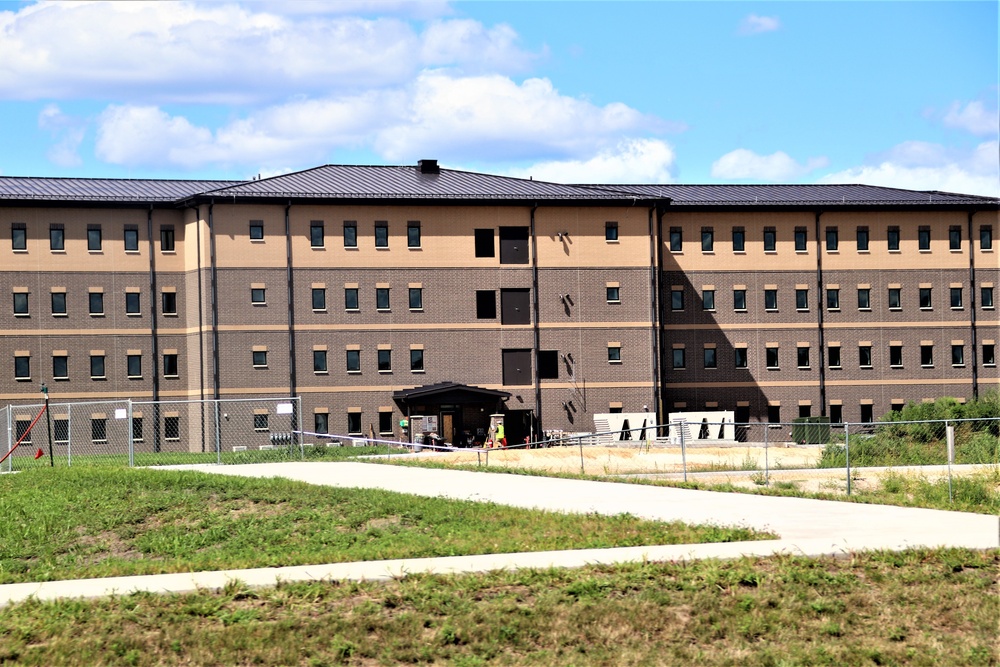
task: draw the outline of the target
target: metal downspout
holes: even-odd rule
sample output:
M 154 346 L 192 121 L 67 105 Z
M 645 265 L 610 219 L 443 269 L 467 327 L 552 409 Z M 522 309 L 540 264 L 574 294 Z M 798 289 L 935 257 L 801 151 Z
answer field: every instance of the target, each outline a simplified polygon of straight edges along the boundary
M 971 360 L 973 399 L 978 399 L 979 395 L 978 374 L 978 347 L 976 283 L 973 240 L 973 221 L 974 211 L 969 211 L 967 221 L 967 225 L 969 244 L 969 261 L 970 307 L 971 316 L 970 321 L 971 349 Z
M 535 225 L 535 215 L 538 205 L 534 204 L 530 211 L 530 231 L 531 241 L 532 271 L 533 347 L 533 363 L 535 410 L 538 433 L 543 433 L 542 418 L 542 401 L 539 362 L 540 349 L 539 296 L 539 275 L 537 249 L 537 241 Z
M 665 349 L 665 332 L 663 326 L 664 319 L 662 293 L 663 249 L 662 238 L 662 229 L 665 210 L 663 206 L 658 206 L 656 212 L 657 221 L 655 238 L 656 242 L 656 263 L 657 267 L 656 274 L 654 302 L 656 310 L 656 336 L 658 340 L 660 350 Z M 665 365 L 658 358 L 659 376 L 658 381 L 660 390 L 657 410 L 663 421 L 667 419 L 666 400 L 666 388 Z
M 817 260 L 816 271 L 816 278 L 818 290 L 817 295 L 817 301 L 818 349 L 819 387 L 820 417 L 827 416 L 826 379 L 826 358 L 824 316 L 824 301 L 821 237 L 820 232 L 820 218 L 824 212 L 818 210 L 815 214 L 815 239 Z
M 213 398 L 217 400 L 220 396 L 220 373 L 219 350 L 218 307 L 217 265 L 216 246 L 216 238 L 214 226 L 214 199 L 209 203 L 208 215 L 210 250 L 210 266 L 211 288 L 210 294 L 212 318 L 212 353 L 213 375 Z

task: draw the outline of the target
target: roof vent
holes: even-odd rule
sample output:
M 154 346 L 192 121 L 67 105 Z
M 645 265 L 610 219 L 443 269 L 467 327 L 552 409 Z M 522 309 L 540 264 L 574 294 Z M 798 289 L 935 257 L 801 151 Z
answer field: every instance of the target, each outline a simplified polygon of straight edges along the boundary
M 425 174 L 440 174 L 440 169 L 437 160 L 429 159 L 420 159 L 417 164 L 420 173 Z

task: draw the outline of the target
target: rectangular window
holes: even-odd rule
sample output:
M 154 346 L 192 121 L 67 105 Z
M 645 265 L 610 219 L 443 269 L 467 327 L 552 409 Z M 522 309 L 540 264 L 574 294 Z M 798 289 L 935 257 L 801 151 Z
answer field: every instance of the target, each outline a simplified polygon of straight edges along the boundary
M 704 368 L 709 369 L 717 367 L 717 363 L 716 348 L 703 348 L 703 358 Z
M 765 227 L 763 233 L 764 252 L 772 252 L 776 251 L 776 231 L 774 227 Z
M 161 252 L 171 252 L 175 251 L 175 231 L 173 226 L 161 226 L 160 231 L 160 238 Z
M 410 248 L 421 248 L 421 227 L 420 222 L 411 221 L 407 223 L 407 246 Z
M 127 357 L 127 376 L 130 378 L 142 378 L 142 370 L 141 355 L 135 354 L 129 354 Z
M 984 366 L 992 367 L 996 365 L 995 348 L 995 343 L 982 344 L 982 361 Z
M 65 234 L 63 226 L 54 224 L 50 226 L 49 234 L 50 236 L 50 250 L 55 251 L 65 251 Z
M 619 235 L 618 222 L 614 221 L 607 221 L 605 227 L 605 240 L 611 242 L 619 241 Z
M 672 252 L 682 252 L 683 241 L 682 228 L 678 227 L 670 227 L 669 232 L 669 250 Z
M 838 346 L 828 347 L 828 364 L 830 368 L 841 368 L 841 348 Z
M 167 441 L 175 441 L 179 440 L 180 432 L 179 416 L 166 416 L 164 419 L 164 436 Z
M 953 344 L 951 348 L 952 366 L 965 366 L 964 357 L 964 345 Z
M 839 289 L 828 288 L 826 292 L 827 310 L 840 310 L 839 295 Z
M 326 288 L 311 288 L 311 297 L 312 309 L 315 311 L 325 311 L 327 307 L 326 304 Z
M 766 347 L 766 365 L 768 369 L 775 369 L 779 368 L 779 347 Z
M 550 350 L 540 350 L 537 358 L 539 379 L 558 379 L 559 375 L 559 355 L 558 351 Z
M 920 346 L 921 362 L 921 366 L 926 367 L 933 367 L 933 345 L 927 345 L 925 344 Z
M 313 350 L 313 367 L 314 373 L 328 373 L 327 356 L 327 350 Z
M 863 423 L 871 423 L 874 421 L 873 412 L 874 409 L 872 404 L 864 404 L 864 403 L 860 405 L 860 421 Z
M 374 229 L 375 233 L 375 248 L 388 248 L 389 244 L 388 229 L 388 223 L 385 221 L 376 221 Z
M 777 300 L 777 289 L 764 289 L 764 302 L 765 310 L 769 310 L 773 311 L 778 309 Z
M 254 241 L 264 240 L 264 225 L 262 220 L 251 220 L 249 223 L 249 239 Z
M 422 288 L 409 287 L 408 290 L 408 301 L 410 310 L 423 310 L 422 292 Z
M 672 348 L 672 367 L 675 369 L 682 369 L 686 367 L 686 354 L 685 348 Z
M 251 303 L 255 305 L 262 305 L 266 304 L 266 288 L 251 288 Z
M 391 349 L 379 349 L 377 352 L 377 366 L 379 372 L 391 372 L 392 368 L 391 357 Z
M 349 412 L 347 415 L 347 426 L 348 434 L 353 434 L 357 435 L 362 433 L 362 413 L 358 412 Z
M 92 354 L 90 357 L 90 375 L 92 379 L 103 379 L 106 377 L 105 370 L 105 355 L 96 355 Z
M 737 347 L 739 348 L 734 348 L 734 364 L 735 368 L 748 368 L 748 359 L 747 348 Z
M 991 250 L 992 248 L 993 231 L 991 226 L 985 225 L 980 227 L 980 250 Z
M 87 235 L 88 243 L 88 251 L 96 252 L 102 250 L 102 231 L 100 225 L 88 225 Z
M 714 229 L 709 227 L 704 227 L 701 231 L 701 243 L 703 252 L 714 252 Z
M 329 434 L 329 417 L 328 413 L 314 413 L 314 432 L 318 434 Z
M 733 252 L 745 252 L 745 229 L 742 227 L 734 227 L 732 232 L 733 244 Z
M 734 289 L 733 296 L 734 294 L 734 310 L 739 311 L 744 311 L 747 309 L 746 296 L 746 289 Z
M 267 350 L 256 350 L 252 352 L 252 364 L 254 368 L 266 368 L 268 364 L 267 359 Z
M 495 319 L 497 316 L 496 303 L 496 292 L 493 290 L 476 290 L 476 315 L 477 319 Z
M 14 357 L 14 374 L 16 380 L 31 380 L 30 365 L 30 356 L 20 355 Z
M 807 231 L 805 227 L 796 227 L 794 231 L 794 238 L 795 250 L 798 252 L 803 252 L 807 250 Z
M 68 418 L 54 418 L 53 423 L 54 440 L 55 444 L 67 444 L 69 440 L 69 422 Z
M 858 288 L 857 293 L 857 302 L 859 310 L 870 310 L 871 306 L 870 295 L 870 288 Z
M 862 368 L 872 368 L 872 349 L 870 345 L 859 345 L 859 366 Z
M 963 309 L 963 289 L 960 287 L 950 287 L 950 305 L 952 309 Z
M 178 377 L 178 355 L 174 353 L 167 353 L 163 355 L 163 373 L 165 377 Z
M 921 287 L 919 290 L 919 307 L 922 309 L 932 309 L 932 289 L 927 287 Z
M 684 310 L 684 291 L 680 289 L 671 289 L 671 309 L 677 311 Z
M 24 445 L 30 445 L 32 442 L 32 432 L 28 430 L 31 424 L 31 418 L 27 419 L 17 419 L 15 422 L 15 441 L 19 441 Z
M 834 404 L 829 406 L 829 410 L 830 420 L 831 424 L 843 424 L 842 409 L 842 404 Z
M 357 225 L 356 221 L 345 221 L 343 227 L 343 243 L 345 248 L 358 248 Z
M 902 347 L 901 345 L 889 345 L 889 360 L 890 366 L 898 368 L 903 366 Z
M 89 314 L 92 316 L 104 316 L 104 294 L 101 292 L 89 292 Z
M 857 227 L 856 234 L 857 250 L 860 252 L 864 252 L 869 250 L 869 231 L 868 227 Z
M 981 307 L 985 309 L 992 309 L 994 306 L 994 291 L 993 287 L 981 287 Z
M 480 258 L 495 257 L 495 252 L 494 229 L 474 229 L 475 257 Z
M 127 252 L 138 252 L 139 248 L 139 234 L 138 227 L 133 225 L 126 225 L 124 229 L 124 250 Z
M 949 250 L 961 250 L 961 226 L 951 226 L 949 229 Z
M 310 244 L 311 248 L 321 248 L 325 247 L 325 224 L 321 221 L 311 221 L 310 226 Z M 346 226 L 345 228 L 345 241 L 346 239 Z
M 13 295 L 13 312 L 15 316 L 25 317 L 29 315 L 29 294 L 26 292 L 15 292 Z
M 607 354 L 609 363 L 621 363 L 622 359 L 621 354 L 621 346 L 609 345 L 607 349 Z
M 269 415 L 266 413 L 258 413 L 253 415 L 253 420 L 254 430 L 257 432 L 265 432 L 269 430 Z
M 165 291 L 161 293 L 161 311 L 163 315 L 175 316 L 178 312 L 177 307 L 177 297 L 176 292 L 171 291 L 169 292 Z
M 899 251 L 900 247 L 900 232 L 899 227 L 892 226 L 887 229 L 887 249 L 890 251 Z
M 715 290 L 702 290 L 702 300 L 703 310 L 711 311 L 715 311 Z
M 65 315 L 67 314 L 66 296 L 65 292 L 51 292 L 51 307 L 52 315 L 56 316 Z
M 350 373 L 358 373 L 361 371 L 360 358 L 360 350 L 346 350 L 346 371 Z
M 797 367 L 801 369 L 807 369 L 811 367 L 810 356 L 810 347 L 797 347 Z
M 839 250 L 839 231 L 837 227 L 826 227 L 826 248 L 827 252 L 835 252 Z
M 609 303 L 620 303 L 620 286 L 607 286 L 606 289 L 606 298 Z
M 390 292 L 389 288 L 376 288 L 376 306 L 378 310 L 390 310 Z
M 127 315 L 133 316 L 137 316 L 141 314 L 140 292 L 126 292 L 125 297 L 126 304 L 125 305 Z
M 772 424 L 780 424 L 781 422 L 780 405 L 768 405 L 768 422 Z
M 359 310 L 359 292 L 358 288 L 345 288 L 344 295 L 345 293 L 345 310 L 352 311 Z
M 12 223 L 11 232 L 12 246 L 12 250 L 17 251 L 22 251 L 27 250 L 27 246 L 26 227 L 25 223 Z
M 424 365 L 424 349 L 410 349 L 410 368 L 411 372 L 421 372 L 425 370 Z
M 799 405 L 799 418 L 807 418 L 811 416 L 811 405 Z
M 91 434 L 92 442 L 99 443 L 107 442 L 106 418 L 91 418 Z
M 68 357 L 64 355 L 56 355 L 52 357 L 53 369 L 53 375 L 54 379 L 68 379 Z
M 926 226 L 922 226 L 918 228 L 918 248 L 922 251 L 930 251 L 930 246 L 931 236 L 930 227 Z
M 897 310 L 901 309 L 901 288 L 888 288 L 888 307 L 892 310 Z
M 389 411 L 381 411 L 378 413 L 379 423 L 379 435 L 393 435 L 393 413 Z

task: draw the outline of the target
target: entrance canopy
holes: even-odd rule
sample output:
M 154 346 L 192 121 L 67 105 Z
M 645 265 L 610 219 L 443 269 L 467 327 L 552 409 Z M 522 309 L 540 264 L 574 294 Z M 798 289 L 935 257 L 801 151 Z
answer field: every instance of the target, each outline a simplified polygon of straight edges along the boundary
M 489 405 L 492 411 L 500 408 L 506 400 L 510 398 L 510 393 L 497 390 L 493 390 L 451 382 L 443 382 L 434 384 L 396 391 L 392 394 L 393 399 L 403 412 L 416 414 L 426 408 L 435 407 L 443 405 Z

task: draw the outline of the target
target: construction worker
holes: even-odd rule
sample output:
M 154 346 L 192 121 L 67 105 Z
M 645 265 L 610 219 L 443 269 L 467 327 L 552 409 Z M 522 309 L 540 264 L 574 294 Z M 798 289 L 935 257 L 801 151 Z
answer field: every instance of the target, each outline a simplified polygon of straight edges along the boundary
M 497 443 L 502 447 L 506 448 L 507 444 L 505 436 L 505 432 L 503 422 L 498 422 L 496 426 L 496 434 L 495 438 Z

